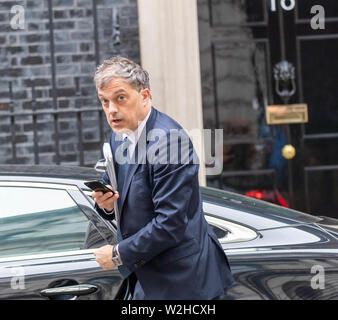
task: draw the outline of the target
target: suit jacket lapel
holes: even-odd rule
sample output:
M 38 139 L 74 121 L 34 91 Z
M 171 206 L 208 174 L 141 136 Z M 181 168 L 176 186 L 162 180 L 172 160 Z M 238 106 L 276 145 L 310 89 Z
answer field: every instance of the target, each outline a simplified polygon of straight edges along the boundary
M 135 163 L 131 163 L 129 166 L 123 188 L 121 196 L 121 204 L 120 215 L 122 216 L 124 205 L 129 189 L 132 178 L 136 171 L 138 167 L 142 164 L 146 164 L 147 150 L 147 143 L 148 145 L 147 136 L 148 132 L 154 127 L 154 125 L 157 113 L 156 109 L 152 107 L 151 113 L 146 123 L 146 125 L 142 132 L 138 141 L 135 148 Z

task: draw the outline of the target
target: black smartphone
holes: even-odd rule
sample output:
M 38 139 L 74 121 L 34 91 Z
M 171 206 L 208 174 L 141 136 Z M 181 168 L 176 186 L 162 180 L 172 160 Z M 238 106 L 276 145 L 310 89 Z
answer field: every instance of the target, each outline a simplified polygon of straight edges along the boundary
M 98 192 L 103 192 L 104 194 L 108 192 L 112 192 L 114 196 L 115 192 L 107 187 L 99 181 L 88 181 L 83 183 L 92 190 Z

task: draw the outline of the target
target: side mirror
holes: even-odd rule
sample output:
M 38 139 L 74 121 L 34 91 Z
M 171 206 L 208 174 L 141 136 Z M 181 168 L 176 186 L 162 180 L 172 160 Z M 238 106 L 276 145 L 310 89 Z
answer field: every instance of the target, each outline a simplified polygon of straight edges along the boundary
M 103 172 L 103 174 L 106 170 L 106 163 L 105 159 L 100 159 L 95 165 L 94 167 L 97 172 Z

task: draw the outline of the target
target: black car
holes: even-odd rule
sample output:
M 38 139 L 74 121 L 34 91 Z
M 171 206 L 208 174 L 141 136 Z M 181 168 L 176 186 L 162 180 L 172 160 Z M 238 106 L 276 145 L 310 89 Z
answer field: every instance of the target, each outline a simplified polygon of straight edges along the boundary
M 84 185 L 84 181 L 100 179 L 102 174 L 93 169 L 76 167 L 46 166 L 0 166 L 0 299 L 60 299 L 64 300 L 131 299 L 129 280 L 123 281 L 118 270 L 104 271 L 98 265 L 93 254 L 94 249 L 106 244 L 116 243 L 116 225 L 101 218 L 94 209 L 94 203 L 90 196 L 91 191 Z M 255 199 L 216 189 L 202 187 L 203 207 L 207 221 L 214 229 L 228 257 L 236 283 L 227 292 L 227 299 L 338 299 L 338 220 L 330 218 L 312 216 Z

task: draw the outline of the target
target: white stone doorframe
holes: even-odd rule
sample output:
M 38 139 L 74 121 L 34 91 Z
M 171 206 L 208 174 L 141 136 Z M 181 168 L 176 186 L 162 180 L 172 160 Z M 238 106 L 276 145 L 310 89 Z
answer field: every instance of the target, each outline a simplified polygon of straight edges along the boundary
M 155 107 L 171 116 L 177 121 L 189 132 L 195 129 L 203 130 L 203 123 L 201 85 L 198 27 L 197 0 L 138 0 L 139 30 L 141 61 L 142 66 L 149 72 L 153 103 Z M 204 153 L 203 139 L 193 143 L 200 160 L 199 180 L 201 185 L 206 185 Z

